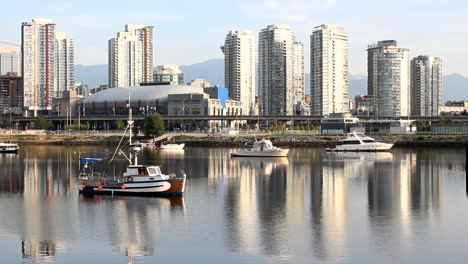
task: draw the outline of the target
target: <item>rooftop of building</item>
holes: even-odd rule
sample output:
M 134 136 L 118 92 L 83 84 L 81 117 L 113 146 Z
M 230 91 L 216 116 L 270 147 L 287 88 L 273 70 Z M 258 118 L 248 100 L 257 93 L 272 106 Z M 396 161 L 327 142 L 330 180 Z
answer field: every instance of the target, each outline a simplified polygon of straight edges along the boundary
M 144 102 L 148 100 L 167 100 L 169 94 L 203 94 L 204 92 L 202 87 L 195 86 L 179 85 L 149 85 L 147 86 L 137 86 L 123 87 L 113 88 L 101 91 L 94 94 L 88 97 L 83 101 L 87 103 L 110 101 L 126 101 L 130 97 L 131 101 L 138 101 L 140 100 Z
M 0 47 L 0 53 L 17 53 L 20 51 L 16 48 L 4 47 Z

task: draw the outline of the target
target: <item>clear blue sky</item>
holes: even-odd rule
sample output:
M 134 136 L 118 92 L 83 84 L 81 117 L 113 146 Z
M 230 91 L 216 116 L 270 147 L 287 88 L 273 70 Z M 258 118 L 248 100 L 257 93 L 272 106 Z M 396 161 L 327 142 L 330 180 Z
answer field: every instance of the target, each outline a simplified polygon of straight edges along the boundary
M 350 74 L 366 74 L 366 51 L 367 45 L 383 39 L 396 39 L 401 47 L 410 48 L 412 57 L 424 54 L 440 56 L 444 59 L 444 74 L 460 73 L 468 77 L 468 0 L 397 0 L 391 1 L 357 0 L 239 0 L 232 1 L 212 0 L 157 1 L 153 0 L 115 1 L 83 0 L 30 0 L 26 1 L 3 1 L 2 8 L 0 39 L 20 42 L 20 23 L 36 17 L 55 19 L 58 31 L 64 31 L 75 40 L 75 55 L 77 64 L 107 64 L 107 41 L 111 38 L 128 23 L 139 23 L 155 26 L 155 65 L 166 64 L 191 64 L 214 58 L 222 58 L 220 48 L 229 29 L 249 29 L 257 32 L 268 24 L 283 23 L 290 24 L 295 32 L 297 40 L 306 44 L 306 71 L 309 72 L 309 36 L 315 26 L 325 23 L 335 23 L 344 28 L 349 35 Z

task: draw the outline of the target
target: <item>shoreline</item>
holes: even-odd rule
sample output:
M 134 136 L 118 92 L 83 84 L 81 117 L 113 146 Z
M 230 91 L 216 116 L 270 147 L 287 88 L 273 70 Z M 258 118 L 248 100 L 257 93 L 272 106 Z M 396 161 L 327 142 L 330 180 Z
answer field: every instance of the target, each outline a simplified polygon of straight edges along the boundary
M 116 145 L 120 140 L 122 136 L 110 135 L 89 135 L 78 134 L 74 135 L 0 135 L 0 142 L 14 142 L 20 145 Z M 371 135 L 378 141 L 393 143 L 398 147 L 459 147 L 468 146 L 468 135 L 417 135 Z M 191 136 L 182 135 L 173 137 L 176 143 L 184 143 L 189 147 L 242 147 L 253 143 L 256 137 L 254 135 L 244 136 L 213 135 L 199 136 Z M 333 147 L 344 136 L 306 135 L 299 135 L 286 134 L 282 135 L 270 135 L 263 137 L 270 139 L 274 145 L 285 147 Z M 137 140 L 144 142 L 146 138 L 136 137 Z M 264 138 L 259 136 L 256 138 Z

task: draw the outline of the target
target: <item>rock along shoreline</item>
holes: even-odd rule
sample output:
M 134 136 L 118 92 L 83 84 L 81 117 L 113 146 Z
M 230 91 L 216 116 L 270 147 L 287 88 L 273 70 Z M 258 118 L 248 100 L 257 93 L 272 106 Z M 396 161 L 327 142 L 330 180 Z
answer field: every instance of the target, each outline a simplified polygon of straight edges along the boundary
M 333 147 L 344 136 L 304 135 L 285 135 L 250 136 L 227 136 L 213 135 L 199 136 L 195 137 L 182 135 L 174 138 L 175 143 L 184 143 L 190 147 L 242 147 L 252 144 L 256 138 L 267 138 L 271 140 L 274 145 L 285 147 Z M 116 145 L 122 137 L 118 136 L 84 135 L 78 134 L 76 135 L 0 135 L 0 142 L 15 142 L 21 145 Z M 459 147 L 468 145 L 468 135 L 372 135 L 376 140 L 391 143 L 395 143 L 395 146 L 408 147 Z M 141 138 L 135 138 L 143 142 L 147 139 Z

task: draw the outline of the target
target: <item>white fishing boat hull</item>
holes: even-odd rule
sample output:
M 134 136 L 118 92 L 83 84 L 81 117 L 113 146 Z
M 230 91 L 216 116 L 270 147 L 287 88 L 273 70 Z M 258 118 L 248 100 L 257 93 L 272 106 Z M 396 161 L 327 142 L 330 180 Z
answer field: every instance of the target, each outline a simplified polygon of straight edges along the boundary
M 266 150 L 262 151 L 250 150 L 244 150 L 237 152 L 230 153 L 232 157 L 286 157 L 289 151 L 289 149 L 279 149 L 277 150 Z
M 115 184 L 96 181 L 90 182 L 92 181 L 80 180 L 79 193 L 97 195 L 118 195 L 141 196 L 182 196 L 185 188 L 185 175 L 184 177 L 174 178 L 166 180 L 146 182 L 126 182 Z
M 181 144 L 167 144 L 167 145 L 165 144 L 161 145 L 160 149 L 169 150 L 179 150 L 184 148 L 185 144 L 183 143 Z

